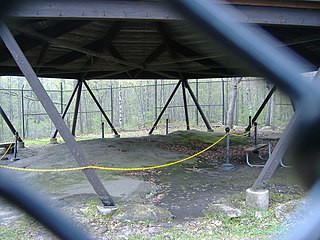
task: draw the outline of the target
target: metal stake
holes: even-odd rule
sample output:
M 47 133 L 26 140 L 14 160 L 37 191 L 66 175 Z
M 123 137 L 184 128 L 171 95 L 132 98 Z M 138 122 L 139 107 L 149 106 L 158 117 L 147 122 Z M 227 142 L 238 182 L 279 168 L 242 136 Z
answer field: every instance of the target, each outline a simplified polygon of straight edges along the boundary
M 226 129 L 225 127 L 226 134 L 227 132 L 226 141 L 226 162 L 219 167 L 219 170 L 223 171 L 227 171 L 228 172 L 236 170 L 235 166 L 234 165 L 230 163 L 230 135 L 228 133 L 230 132 L 230 128 L 228 126 Z
M 249 123 L 247 129 L 249 128 L 250 129 L 246 131 L 250 131 L 250 130 L 252 127 L 252 118 L 253 117 L 249 116 Z M 250 137 L 251 136 L 251 132 L 249 132 L 247 136 Z
M 254 145 L 257 145 L 258 144 L 257 135 L 257 124 L 258 123 L 254 122 Z
M 103 121 L 101 124 L 101 128 L 102 138 L 105 138 L 104 123 Z
M 169 124 L 169 119 L 167 117 L 166 122 L 166 136 L 168 134 Z
M 17 154 L 18 142 L 19 137 L 18 132 L 15 132 L 15 136 L 14 151 L 14 156 L 11 160 L 11 162 L 13 162 L 19 160 L 19 158 L 17 158 Z

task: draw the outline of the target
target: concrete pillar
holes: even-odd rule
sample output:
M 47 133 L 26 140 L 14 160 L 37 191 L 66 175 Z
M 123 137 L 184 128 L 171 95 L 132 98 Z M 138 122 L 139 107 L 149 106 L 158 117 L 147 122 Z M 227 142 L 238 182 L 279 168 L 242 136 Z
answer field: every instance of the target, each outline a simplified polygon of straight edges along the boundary
M 250 188 L 246 190 L 246 205 L 255 209 L 260 210 L 267 210 L 269 206 L 269 190 L 265 189 L 252 189 Z
M 23 142 L 17 142 L 17 145 L 18 149 L 25 148 L 25 143 Z
M 57 143 L 57 138 L 52 137 L 51 139 L 50 137 L 50 144 L 57 144 L 58 142 Z

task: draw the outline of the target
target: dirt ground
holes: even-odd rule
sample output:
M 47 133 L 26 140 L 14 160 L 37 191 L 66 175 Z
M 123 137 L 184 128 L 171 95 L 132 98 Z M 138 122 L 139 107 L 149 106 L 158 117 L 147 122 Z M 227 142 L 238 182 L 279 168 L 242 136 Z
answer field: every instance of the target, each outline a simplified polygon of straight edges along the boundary
M 225 161 L 225 147 L 221 144 L 200 156 L 179 164 L 155 170 L 141 171 L 128 171 L 124 172 L 118 171 L 98 171 L 98 175 L 119 207 L 134 203 L 151 204 L 170 210 L 174 218 L 170 225 L 177 225 L 205 215 L 205 211 L 210 204 L 220 202 L 224 199 L 230 201 L 237 199 L 243 199 L 247 188 L 251 186 L 263 168 L 252 168 L 245 164 L 245 156 L 243 150 L 249 142 L 240 142 L 231 146 L 231 161 L 237 169 L 232 172 L 226 172 L 219 170 L 219 166 Z M 154 135 L 145 137 L 129 138 L 114 138 L 80 141 L 79 143 L 89 159 L 89 164 L 114 167 L 136 167 L 157 165 L 178 160 L 198 151 L 209 145 L 211 133 L 207 133 L 196 131 L 180 131 L 165 135 Z M 84 208 L 90 202 L 99 202 L 91 186 L 81 172 L 38 173 L 7 170 L 1 169 L 38 191 L 48 196 L 54 201 L 53 206 L 61 211 L 68 212 L 77 221 L 82 221 L 76 213 L 78 209 Z M 78 165 L 64 144 L 33 147 L 27 147 L 19 151 L 18 156 L 21 160 L 13 162 L 2 160 L 0 164 L 26 168 L 59 168 L 74 167 Z M 304 194 L 304 190 L 297 182 L 292 174 L 292 169 L 279 167 L 270 182 L 268 188 L 271 193 L 271 203 L 283 201 L 282 195 L 290 195 L 289 200 L 300 197 Z M 23 214 L 2 201 L 0 208 L 0 225 L 14 224 Z M 101 235 L 101 229 L 90 229 L 91 233 Z M 213 139 L 217 139 L 217 134 L 212 133 Z M 13 156 L 8 154 L 9 159 Z

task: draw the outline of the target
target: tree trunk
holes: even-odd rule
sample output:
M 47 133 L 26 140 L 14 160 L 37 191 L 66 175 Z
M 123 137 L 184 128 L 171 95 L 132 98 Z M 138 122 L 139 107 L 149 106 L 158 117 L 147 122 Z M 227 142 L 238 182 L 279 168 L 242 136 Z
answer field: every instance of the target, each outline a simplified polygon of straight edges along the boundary
M 120 128 L 124 127 L 123 126 L 123 112 L 122 99 L 122 95 L 121 84 L 119 80 L 118 100 L 118 119 Z
M 246 95 L 246 99 L 248 111 L 248 116 L 252 116 L 253 114 L 253 109 L 252 98 L 251 87 L 251 83 L 249 79 L 250 78 L 247 78 L 245 83 Z
M 230 99 L 229 106 L 227 114 L 227 125 L 230 129 L 231 128 L 233 127 L 234 119 L 234 114 L 236 103 L 237 98 L 238 86 L 242 78 L 232 78 L 231 82 L 232 84 L 231 96 Z

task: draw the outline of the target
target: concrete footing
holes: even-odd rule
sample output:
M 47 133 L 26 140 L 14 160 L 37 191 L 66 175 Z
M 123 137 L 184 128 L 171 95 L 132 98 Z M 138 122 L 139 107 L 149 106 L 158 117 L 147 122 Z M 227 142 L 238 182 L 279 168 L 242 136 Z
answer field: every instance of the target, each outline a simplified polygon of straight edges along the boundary
M 257 189 L 259 190 L 249 188 L 249 189 L 246 190 L 246 205 L 250 207 L 254 208 L 258 210 L 267 210 L 269 206 L 269 190 L 265 189 Z
M 235 171 L 236 169 L 236 168 L 233 164 L 227 163 L 222 164 L 219 168 L 219 170 L 228 172 Z
M 23 142 L 17 142 L 17 145 L 18 149 L 25 148 L 25 143 Z
M 50 140 L 50 144 L 57 144 L 58 142 L 57 143 L 57 138 L 51 138 Z
M 103 206 L 97 205 L 97 209 L 99 213 L 100 212 L 101 215 L 105 216 L 111 214 L 113 214 L 117 209 L 118 211 L 118 206 Z

